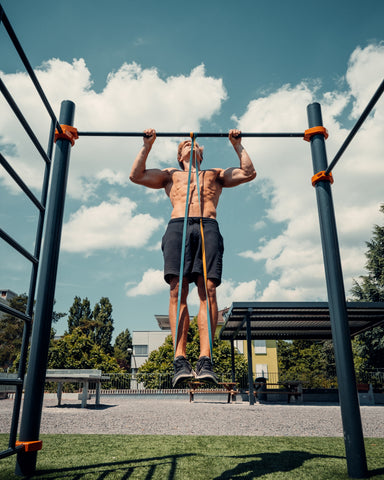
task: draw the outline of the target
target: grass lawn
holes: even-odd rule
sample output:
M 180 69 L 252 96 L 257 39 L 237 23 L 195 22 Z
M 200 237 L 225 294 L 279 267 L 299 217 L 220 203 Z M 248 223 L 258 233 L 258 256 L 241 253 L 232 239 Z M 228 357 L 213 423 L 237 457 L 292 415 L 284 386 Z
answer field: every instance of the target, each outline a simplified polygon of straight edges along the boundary
M 104 480 L 125 480 L 130 479 L 161 480 L 266 479 L 290 479 L 339 480 L 348 479 L 343 438 L 293 437 L 198 436 L 80 435 L 40 435 L 43 442 L 43 450 L 38 453 L 37 472 L 33 479 Z M 369 473 L 373 479 L 384 479 L 384 438 L 365 440 Z M 15 456 L 0 460 L 0 480 L 21 479 L 14 474 Z M 7 448 L 8 435 L 2 434 L 0 438 L 0 449 Z

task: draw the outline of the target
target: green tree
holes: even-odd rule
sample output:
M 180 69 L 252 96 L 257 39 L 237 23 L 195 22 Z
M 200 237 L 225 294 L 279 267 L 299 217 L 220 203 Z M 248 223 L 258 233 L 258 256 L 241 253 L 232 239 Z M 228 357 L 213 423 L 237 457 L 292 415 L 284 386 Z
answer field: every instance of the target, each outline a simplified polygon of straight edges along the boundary
M 4 314 L 0 313 L 0 368 L 4 370 L 10 369 L 20 353 L 24 325 L 24 321 L 10 314 Z M 23 313 L 26 312 L 28 298 L 25 293 L 14 297 L 10 300 L 9 305 L 10 307 Z
M 80 297 L 76 296 L 74 299 L 73 305 L 70 307 L 68 319 L 68 333 L 71 334 L 75 328 L 81 327 L 86 335 L 90 330 L 89 326 L 92 321 L 92 313 L 89 300 L 86 298 L 82 301 Z
M 10 368 L 13 372 L 17 369 L 21 353 L 21 348 L 24 325 L 24 321 L 17 318 L 12 315 L 6 314 L 0 316 L 0 369 L 6 370 Z M 28 297 L 25 293 L 15 297 L 10 300 L 9 305 L 13 308 L 24 313 L 26 312 L 28 301 Z M 53 311 L 52 316 L 52 323 L 56 323 L 61 318 L 67 314 Z M 51 328 L 51 341 L 55 334 L 54 328 Z
M 174 350 L 171 334 L 166 339 L 163 345 L 156 350 L 151 352 L 150 356 L 143 366 L 138 369 L 138 381 L 143 381 L 146 388 L 163 388 L 168 386 L 169 375 L 173 373 Z M 229 342 L 223 341 L 216 336 L 213 345 L 213 361 L 215 371 L 219 377 L 225 376 L 226 380 L 230 379 L 231 371 L 231 351 Z M 187 342 L 187 356 L 192 365 L 195 365 L 199 357 L 199 334 L 196 317 L 191 323 L 188 333 Z M 243 355 L 235 353 L 235 371 L 236 379 L 241 380 L 247 373 L 247 363 Z
M 113 325 L 112 310 L 113 310 L 112 305 L 107 297 L 102 297 L 99 302 L 95 306 L 93 312 L 93 330 L 91 334 L 93 336 L 95 343 L 99 345 L 103 349 L 105 353 L 109 354 L 113 354 L 113 348 L 111 344 L 113 331 L 114 329 Z
M 80 326 L 72 330 L 72 333 L 64 335 L 61 339 L 52 342 L 48 357 L 48 368 L 95 369 L 99 369 L 105 372 L 122 372 L 115 358 L 105 353 L 101 347 L 93 342 L 89 335 L 84 334 Z
M 114 356 L 121 368 L 125 370 L 130 370 L 132 350 L 132 338 L 130 333 L 128 329 L 126 329 L 117 336 L 115 340 L 114 347 Z
M 290 342 L 282 340 L 278 340 L 277 344 L 278 352 L 279 378 L 281 381 L 288 380 L 301 380 L 308 386 L 314 388 L 318 387 L 325 388 L 329 388 L 336 385 L 332 343 L 328 342 L 320 342 L 305 340 L 294 340 Z
M 89 336 L 90 340 L 102 348 L 105 353 L 109 354 L 113 354 L 113 348 L 111 344 L 112 336 L 114 328 L 113 325 L 112 311 L 113 309 L 112 305 L 107 297 L 102 297 L 99 302 L 95 304 L 93 311 L 91 309 L 90 302 L 87 297 L 82 300 L 80 297 L 76 296 L 72 306 L 70 307 L 68 319 L 68 333 L 71 334 L 75 329 L 80 328 L 84 335 Z
M 375 225 L 373 229 L 372 241 L 366 242 L 367 248 L 366 256 L 367 261 L 365 266 L 368 274 L 359 277 L 360 281 L 354 280 L 351 292 L 354 300 L 358 301 L 377 302 L 384 302 L 384 226 Z M 384 327 L 380 326 L 358 335 L 354 341 L 354 347 L 361 360 L 359 368 L 360 374 L 373 369 L 384 369 Z M 381 204 L 380 210 L 384 215 L 384 204 Z

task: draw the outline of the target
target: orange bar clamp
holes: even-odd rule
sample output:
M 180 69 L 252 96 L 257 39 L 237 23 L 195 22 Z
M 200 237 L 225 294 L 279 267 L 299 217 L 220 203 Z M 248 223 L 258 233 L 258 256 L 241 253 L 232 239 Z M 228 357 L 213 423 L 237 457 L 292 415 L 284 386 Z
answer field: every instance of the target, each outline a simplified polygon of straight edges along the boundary
M 329 175 L 325 175 L 325 170 L 317 173 L 313 176 L 311 180 L 312 182 L 312 186 L 314 186 L 320 181 L 329 181 L 332 185 L 334 182 L 334 178 L 333 180 L 332 172 L 329 173 Z
M 322 126 L 317 126 L 315 127 L 310 128 L 306 130 L 305 130 L 303 139 L 309 142 L 312 136 L 316 135 L 317 134 L 323 134 L 326 140 L 329 137 L 328 132 L 326 128 Z
M 30 452 L 37 451 L 42 449 L 42 443 L 44 443 L 40 440 L 36 441 L 16 441 L 15 446 L 24 446 L 24 451 L 26 452 Z
M 66 125 L 60 125 L 61 129 L 62 129 L 62 133 L 60 133 L 56 128 L 55 132 L 54 143 L 55 141 L 55 144 L 58 139 L 66 139 L 70 141 L 72 146 L 74 145 L 76 139 L 78 139 L 78 132 L 76 128 L 72 126 Z

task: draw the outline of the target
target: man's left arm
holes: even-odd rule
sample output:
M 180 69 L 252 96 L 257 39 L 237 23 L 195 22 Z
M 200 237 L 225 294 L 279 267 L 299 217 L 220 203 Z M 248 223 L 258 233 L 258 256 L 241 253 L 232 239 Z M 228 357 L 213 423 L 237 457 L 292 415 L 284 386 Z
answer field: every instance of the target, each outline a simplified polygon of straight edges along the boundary
M 220 175 L 220 178 L 224 187 L 230 188 L 253 180 L 256 176 L 256 172 L 252 162 L 247 152 L 241 143 L 241 131 L 233 128 L 229 133 L 229 137 L 234 149 L 238 156 L 240 161 L 240 167 L 233 167 L 223 170 Z

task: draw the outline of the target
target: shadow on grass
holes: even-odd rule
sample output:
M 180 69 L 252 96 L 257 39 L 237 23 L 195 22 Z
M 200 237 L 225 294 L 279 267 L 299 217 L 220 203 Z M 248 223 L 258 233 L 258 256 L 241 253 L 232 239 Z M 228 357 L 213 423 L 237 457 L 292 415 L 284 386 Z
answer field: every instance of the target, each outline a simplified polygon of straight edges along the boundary
M 194 453 L 179 454 L 148 458 L 80 466 L 75 466 L 61 469 L 41 470 L 36 472 L 36 479 L 41 478 L 47 479 L 52 478 L 58 479 L 62 478 L 78 480 L 93 472 L 95 480 L 102 480 L 112 473 L 114 479 L 127 480 L 133 475 L 137 478 L 137 472 L 141 471 L 141 478 L 148 480 L 159 478 L 163 480 L 174 480 L 177 476 L 178 463 L 184 459 L 189 458 L 197 465 L 202 458 L 208 456 Z M 277 453 L 261 453 L 252 455 L 236 456 L 219 456 L 218 459 L 233 459 L 234 467 L 221 473 L 211 480 L 233 480 L 237 479 L 246 480 L 256 479 L 264 475 L 279 472 L 290 472 L 301 467 L 305 461 L 317 458 L 332 459 L 344 459 L 346 457 L 316 454 L 296 450 L 292 451 L 284 451 Z M 195 465 L 191 465 L 187 470 L 193 473 Z M 379 469 L 375 475 L 380 474 Z
M 103 470 L 97 473 L 98 477 L 94 478 L 98 480 L 101 480 L 113 473 L 115 478 L 122 480 L 127 480 L 137 470 L 141 469 L 146 470 L 145 480 L 149 480 L 155 477 L 156 468 L 168 466 L 169 470 L 168 476 L 163 476 L 164 480 L 166 479 L 171 480 L 175 478 L 177 463 L 178 460 L 183 458 L 197 456 L 196 454 L 167 455 L 160 457 L 156 457 L 114 462 L 108 462 L 97 464 L 70 467 L 61 469 L 43 470 L 36 471 L 34 478 L 48 478 L 57 479 L 64 478 L 68 479 L 79 480 L 84 476 L 90 473 L 96 473 L 95 470 Z M 122 477 L 116 477 L 120 472 Z
M 283 451 L 276 453 L 262 453 L 253 455 L 239 456 L 235 456 L 233 460 L 244 460 L 253 458 L 254 460 L 240 462 L 233 468 L 222 473 L 219 477 L 215 477 L 214 480 L 236 480 L 234 479 L 251 480 L 260 477 L 266 474 L 281 472 L 289 472 L 301 467 L 305 461 L 316 458 L 339 459 L 344 459 L 345 457 L 316 454 L 303 451 Z

